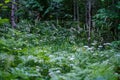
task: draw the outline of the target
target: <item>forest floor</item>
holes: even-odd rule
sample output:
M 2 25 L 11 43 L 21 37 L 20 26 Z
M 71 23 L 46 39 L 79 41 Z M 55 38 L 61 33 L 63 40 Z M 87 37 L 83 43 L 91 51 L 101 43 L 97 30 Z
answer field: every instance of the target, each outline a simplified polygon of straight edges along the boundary
M 63 29 L 59 30 L 55 30 L 53 31 L 49 29 L 51 28 L 44 28 L 46 29 L 42 29 L 41 33 L 37 34 L 36 32 L 38 32 L 36 30 L 31 33 L 25 31 L 21 31 L 12 29 L 8 29 L 8 31 L 3 31 L 0 35 L 1 36 L 0 41 L 0 80 L 119 80 L 120 72 L 120 62 L 119 64 L 120 58 L 120 52 L 111 47 L 111 43 L 104 43 L 104 49 L 102 45 L 98 46 L 96 42 L 94 42 L 92 47 L 85 46 L 82 42 L 78 43 L 74 40 L 74 36 L 73 35 L 69 37 L 64 37 L 67 35 L 66 29 L 64 33 Z

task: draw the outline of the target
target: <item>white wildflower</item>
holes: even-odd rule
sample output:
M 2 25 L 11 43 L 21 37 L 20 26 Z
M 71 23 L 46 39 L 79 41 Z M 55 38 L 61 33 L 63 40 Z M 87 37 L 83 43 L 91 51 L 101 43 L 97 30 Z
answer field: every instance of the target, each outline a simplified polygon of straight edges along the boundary
M 96 43 L 91 43 L 92 45 L 96 45 Z
M 40 71 L 38 68 L 35 70 L 39 72 Z
M 72 57 L 68 60 L 72 60 L 70 61 L 74 60 L 74 57 Z
M 16 50 L 18 48 L 13 48 Z
M 101 48 L 104 46 L 100 45 L 97 47 Z
M 22 50 L 20 47 L 19 50 Z
M 84 48 L 89 48 L 89 46 L 84 46 Z
M 49 55 L 50 59 L 51 58 L 55 57 L 53 55 Z
M 27 59 L 32 59 L 34 57 L 31 55 L 27 57 L 29 58 Z
M 51 76 L 55 73 L 52 72 L 50 72 L 49 75 Z
M 117 57 L 120 57 L 120 54 L 116 54 Z
M 89 47 L 89 48 L 86 49 L 88 50 L 93 50 L 93 47 Z
M 111 43 L 105 43 L 102 45 L 111 45 Z
M 74 64 L 70 64 L 70 66 L 74 66 Z
M 45 61 L 41 59 L 38 61 L 40 63 Z
M 109 57 L 109 55 L 106 55 L 106 57 Z
M 60 70 L 57 70 L 56 73 L 61 73 Z
M 101 57 L 105 55 L 103 54 L 100 55 Z

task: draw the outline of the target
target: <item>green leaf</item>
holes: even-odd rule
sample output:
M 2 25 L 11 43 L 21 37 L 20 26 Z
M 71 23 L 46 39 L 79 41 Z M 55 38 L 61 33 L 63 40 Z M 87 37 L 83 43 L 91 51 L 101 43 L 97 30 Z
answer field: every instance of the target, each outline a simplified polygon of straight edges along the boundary
M 9 23 L 9 19 L 0 19 L 0 26 L 2 24 Z
M 10 0 L 5 0 L 5 2 L 6 4 L 10 2 Z
M 3 9 L 7 9 L 9 7 L 7 6 L 2 6 Z
M 3 6 L 2 2 L 1 4 L 0 2 L 0 7 Z

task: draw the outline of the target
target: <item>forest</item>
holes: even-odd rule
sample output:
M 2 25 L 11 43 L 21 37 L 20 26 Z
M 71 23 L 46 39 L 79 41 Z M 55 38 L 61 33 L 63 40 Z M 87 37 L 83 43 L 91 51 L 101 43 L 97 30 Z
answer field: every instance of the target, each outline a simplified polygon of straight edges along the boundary
M 120 80 L 120 22 L 120 0 L 0 0 L 0 80 Z

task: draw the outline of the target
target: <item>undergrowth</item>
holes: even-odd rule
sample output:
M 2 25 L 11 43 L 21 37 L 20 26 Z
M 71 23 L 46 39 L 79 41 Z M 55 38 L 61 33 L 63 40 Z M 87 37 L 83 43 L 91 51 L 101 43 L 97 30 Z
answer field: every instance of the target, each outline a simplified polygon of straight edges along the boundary
M 18 24 L 18 28 L 16 29 L 12 29 L 8 27 L 1 27 L 0 30 L 0 80 L 120 80 L 120 65 L 119 60 L 120 62 L 120 56 L 119 47 L 118 42 L 116 47 L 116 42 L 110 43 L 105 43 L 102 45 L 97 42 L 98 41 L 93 41 L 93 42 L 91 47 L 85 46 L 85 37 L 86 32 L 81 31 L 81 33 L 76 32 L 77 28 L 64 28 L 59 26 L 57 27 L 45 24 L 46 23 L 34 25 L 26 22 L 26 24 L 24 23 Z M 79 36 L 84 36 L 84 38 L 79 39 Z

